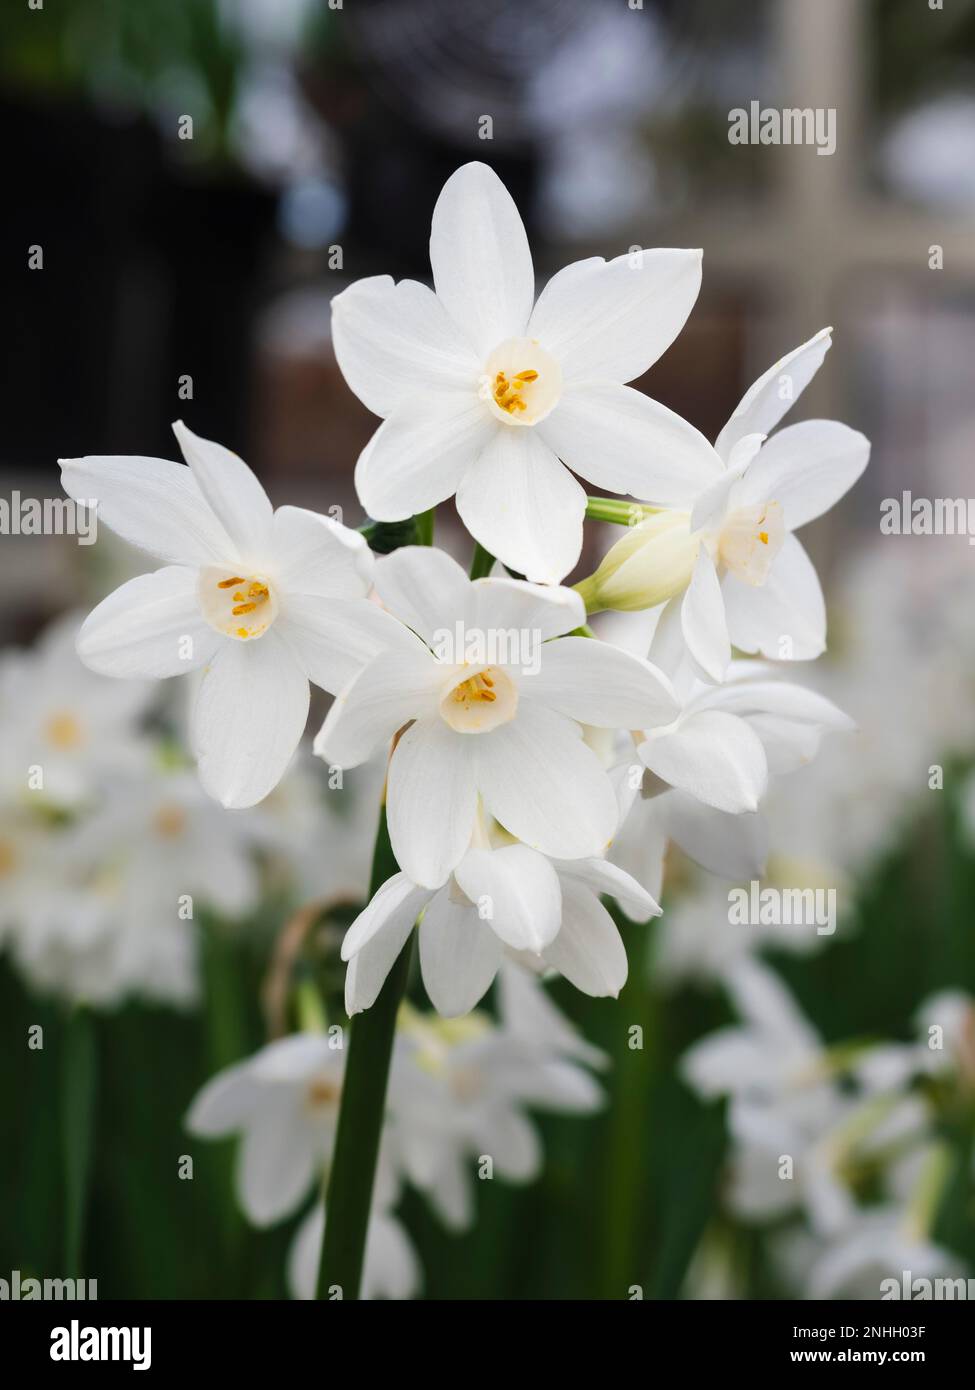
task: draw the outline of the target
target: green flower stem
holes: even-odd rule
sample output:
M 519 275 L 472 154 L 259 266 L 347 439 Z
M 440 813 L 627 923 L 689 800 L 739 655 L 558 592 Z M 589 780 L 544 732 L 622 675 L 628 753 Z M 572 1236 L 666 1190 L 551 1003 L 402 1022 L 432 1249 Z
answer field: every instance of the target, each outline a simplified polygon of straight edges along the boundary
M 472 581 L 488 576 L 494 563 L 495 557 L 482 546 L 479 542 L 475 542 L 474 550 L 470 567 L 469 576 Z
M 627 526 L 635 525 L 660 510 L 636 502 L 619 499 L 587 497 L 586 518 Z
M 432 546 L 434 538 L 435 518 L 435 509 L 431 509 L 415 517 L 415 544 Z
M 390 972 L 373 1007 L 354 1017 L 349 1032 L 349 1047 L 335 1147 L 326 1190 L 326 1221 L 317 1292 L 318 1299 L 329 1299 L 331 1290 L 339 1288 L 343 1299 L 358 1299 L 377 1160 L 384 1116 L 386 1090 L 398 1010 L 406 990 L 413 943 L 412 933 Z M 385 810 L 383 806 L 373 862 L 370 897 L 398 868 L 390 843 Z
M 330 1300 L 333 1290 L 340 1289 L 342 1300 L 355 1300 L 359 1297 L 372 1197 L 385 1110 L 385 1101 L 398 1011 L 406 992 L 413 946 L 412 932 L 388 975 L 373 1007 L 355 1016 L 349 1027 L 348 1051 L 334 1151 L 325 1189 L 326 1223 L 317 1286 L 317 1298 Z M 374 852 L 370 886 L 370 898 L 399 868 L 391 846 L 384 797 Z M 435 513 L 433 509 L 414 518 L 410 535 L 391 544 L 388 549 L 412 542 L 429 545 L 433 544 Z
M 97 1092 L 97 1059 L 94 1020 L 85 1006 L 77 1006 L 67 1020 L 62 1039 L 62 1056 L 60 1098 L 63 1175 L 65 1199 L 63 1217 L 64 1236 L 63 1267 L 65 1277 L 82 1278 L 82 1261 L 92 1162 L 95 1108 Z

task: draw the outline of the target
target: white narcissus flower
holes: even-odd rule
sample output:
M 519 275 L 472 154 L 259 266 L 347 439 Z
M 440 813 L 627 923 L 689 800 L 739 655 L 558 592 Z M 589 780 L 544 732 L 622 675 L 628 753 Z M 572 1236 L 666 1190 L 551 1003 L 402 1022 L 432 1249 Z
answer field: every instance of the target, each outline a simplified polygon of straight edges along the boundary
M 969 1269 L 956 1253 L 934 1243 L 925 1231 L 919 1229 L 912 1213 L 899 1204 L 885 1204 L 857 1211 L 830 1242 L 813 1247 L 813 1258 L 805 1280 L 806 1297 L 817 1300 L 846 1299 L 878 1300 L 894 1286 L 903 1297 L 905 1273 L 910 1279 L 908 1297 L 917 1296 L 913 1280 L 964 1279 Z
M 255 909 L 261 897 L 254 852 L 264 841 L 263 826 L 256 818 L 234 815 L 207 797 L 190 771 L 144 766 L 141 777 L 119 780 L 100 805 L 65 836 L 63 851 L 67 863 L 81 873 L 104 881 L 109 878 L 124 915 L 177 919 L 182 895 L 187 895 L 227 917 L 238 918 Z
M 526 233 L 515 204 L 497 176 L 485 165 L 471 162 L 449 178 L 434 209 L 430 249 L 434 288 L 379 275 L 355 283 L 332 301 L 332 333 L 337 361 L 352 391 L 384 422 L 357 461 L 356 488 L 369 515 L 390 522 L 427 509 L 456 494 L 457 509 L 468 530 L 490 552 L 534 582 L 558 582 L 573 568 L 580 554 L 586 495 L 569 468 L 604 490 L 631 494 L 652 479 L 659 491 L 670 492 L 684 476 L 707 480 L 711 449 L 704 437 L 674 413 L 623 384 L 642 375 L 677 337 L 697 297 L 701 276 L 700 250 L 639 250 L 607 262 L 597 257 L 572 264 L 552 278 L 534 305 L 534 272 Z
M 409 1181 L 424 1193 L 448 1227 L 465 1230 L 474 1220 L 472 1181 L 484 1156 L 490 1157 L 495 1175 L 520 1184 L 535 1179 L 543 1161 L 538 1131 L 526 1111 L 532 1109 L 569 1114 L 590 1114 L 602 1106 L 604 1095 L 596 1080 L 575 1061 L 578 1051 L 552 1032 L 527 1039 L 506 1010 L 498 1027 L 486 1014 L 474 1013 L 461 1020 L 443 1021 L 406 1010 L 400 1015 L 402 1045 L 394 1055 L 389 1094 L 389 1147 Z M 520 995 L 502 995 L 503 1004 L 519 1000 Z
M 272 1224 L 295 1210 L 308 1193 L 331 1156 L 339 1110 L 346 1053 L 325 1034 L 299 1033 L 273 1042 L 242 1063 L 231 1066 L 212 1078 L 196 1096 L 186 1117 L 186 1126 L 193 1135 L 210 1138 L 239 1133 L 242 1137 L 237 1166 L 237 1190 L 240 1204 L 249 1220 L 258 1227 Z
M 435 891 L 418 887 L 402 872 L 388 879 L 350 927 L 342 945 L 342 957 L 350 963 L 346 979 L 346 1008 L 350 1016 L 372 1006 L 419 915 L 419 960 L 426 991 L 435 1008 L 446 1018 L 466 1014 L 479 1002 L 501 968 L 505 951 L 519 954 L 529 962 L 557 970 L 589 996 L 617 996 L 627 977 L 627 953 L 615 923 L 600 899 L 601 893 L 615 897 L 630 914 L 643 920 L 660 913 L 659 905 L 629 875 L 598 857 L 559 862 L 497 833 L 496 827 L 484 828 L 480 820 L 474 846 L 463 857 L 446 885 Z
M 50 624 L 30 651 L 5 653 L 0 661 L 0 793 L 73 811 L 92 798 L 110 777 L 143 765 L 145 741 L 137 726 L 148 705 L 154 688 L 141 681 L 112 681 L 90 672 L 80 661 L 74 644 L 82 618 L 70 613 Z
M 754 661 L 732 661 L 722 686 L 698 680 L 690 663 L 683 659 L 669 673 L 683 709 L 672 725 L 634 734 L 638 762 L 623 763 L 615 773 L 621 802 L 622 824 L 611 851 L 613 860 L 629 870 L 655 897 L 660 895 L 659 873 L 667 840 L 672 839 L 702 867 L 727 879 L 750 879 L 763 873 L 768 846 L 768 831 L 760 809 L 771 775 L 787 774 L 814 759 L 825 733 L 851 731 L 855 724 L 834 704 L 820 693 L 780 679 L 776 669 Z M 650 654 L 665 672 L 671 666 L 662 648 L 665 628 L 677 629 L 670 615 L 664 612 Z
M 562 636 L 582 623 L 582 603 L 572 591 L 504 579 L 470 580 L 448 555 L 424 547 L 405 547 L 377 561 L 375 586 L 384 604 L 412 630 L 407 641 L 375 658 L 338 696 L 315 742 L 315 751 L 333 766 L 354 767 L 408 723 L 389 761 L 388 818 L 393 851 L 404 873 L 419 887 L 441 887 L 471 846 L 479 800 L 511 836 L 555 859 L 580 859 L 603 854 L 619 819 L 616 800 L 607 772 L 582 738 L 581 722 L 600 727 L 645 727 L 672 721 L 678 708 L 668 679 L 648 663 L 594 639 Z
M 199 438 L 178 421 L 173 427 L 189 467 L 165 460 L 139 457 L 91 457 L 61 461 L 63 486 L 78 502 L 96 500 L 99 519 L 126 540 L 167 563 L 164 568 L 124 583 L 89 615 L 78 638 L 78 652 L 90 669 L 110 676 L 163 678 L 205 668 L 192 715 L 191 735 L 204 787 L 227 807 L 247 807 L 261 800 L 282 776 L 305 728 L 310 681 L 332 692 L 397 635 L 397 625 L 367 600 L 373 558 L 362 536 L 328 518 L 288 505 L 274 510 L 261 484 L 243 461 L 221 445 Z
M 590 607 L 642 608 L 666 601 L 678 610 L 682 634 L 691 657 L 710 681 L 722 681 L 731 657 L 731 646 L 772 658 L 806 660 L 825 650 L 825 607 L 817 575 L 794 531 L 826 512 L 853 486 L 867 465 L 870 445 L 863 435 L 836 421 L 814 420 L 790 426 L 764 441 L 820 367 L 831 340 L 828 328 L 775 364 L 751 387 L 720 434 L 704 474 L 687 472 L 682 482 L 665 493 L 654 494 L 652 481 L 637 494 L 650 502 L 672 509 L 637 524 L 610 550 L 596 573 L 578 586 Z

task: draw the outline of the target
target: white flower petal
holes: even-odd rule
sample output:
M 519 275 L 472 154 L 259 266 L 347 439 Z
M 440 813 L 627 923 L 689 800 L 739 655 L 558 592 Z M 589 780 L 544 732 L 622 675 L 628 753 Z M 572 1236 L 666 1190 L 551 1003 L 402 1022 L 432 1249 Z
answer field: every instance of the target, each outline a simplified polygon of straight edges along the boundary
M 703 546 L 699 550 L 693 574 L 681 604 L 681 629 L 691 658 L 710 680 L 722 682 L 732 656 L 722 590 L 713 562 L 707 549 Z
M 476 392 L 480 361 L 432 289 L 412 279 L 395 283 L 389 275 L 361 279 L 331 300 L 333 351 L 350 390 L 375 414 L 385 418 L 403 403 L 415 398 Z
M 513 721 L 476 738 L 477 782 L 487 808 L 511 834 L 542 853 L 561 858 L 574 858 L 603 853 L 616 828 L 617 806 L 613 788 L 595 753 L 583 742 L 578 725 L 534 703 L 524 702 Z
M 97 504 L 97 519 L 127 542 L 168 563 L 198 566 L 236 562 L 236 547 L 207 502 L 190 468 L 174 462 L 142 456 L 90 456 L 82 458 L 60 460 L 63 487 L 75 501 Z
M 561 892 L 556 871 L 547 859 L 524 845 L 511 845 L 495 850 L 471 849 L 455 870 L 455 878 L 477 911 L 488 914 L 486 920 L 500 939 L 515 950 L 526 950 L 538 955 L 558 933 L 561 920 Z
M 326 597 L 356 598 L 367 595 L 373 574 L 373 556 L 363 536 L 331 518 L 303 508 L 283 505 L 273 515 L 272 548 L 274 575 L 283 591 Z
M 343 960 L 348 961 L 359 952 L 380 932 L 390 930 L 400 939 L 404 925 L 408 931 L 431 896 L 429 890 L 417 888 L 405 873 L 399 872 L 382 884 L 366 907 L 351 924 L 342 943 L 341 954 Z
M 410 908 L 406 907 L 402 912 L 391 913 L 384 923 L 384 929 L 379 930 L 357 951 L 348 964 L 345 987 L 345 1008 L 350 1017 L 371 1007 L 377 998 L 388 975 L 413 929 L 415 917 L 410 915 Z
M 642 728 L 671 723 L 677 716 L 680 708 L 669 679 L 648 662 L 599 639 L 567 636 L 543 645 L 539 673 L 522 677 L 518 687 L 521 697 L 539 701 L 558 712 L 582 723 L 601 728 Z
M 404 546 L 377 560 L 374 577 L 376 590 L 386 608 L 433 648 L 437 634 L 448 630 L 453 633 L 455 622 L 465 620 L 472 596 L 471 583 L 461 566 L 444 551 L 428 546 Z
M 788 533 L 763 586 L 746 585 L 730 573 L 725 576 L 722 587 L 729 634 L 733 644 L 744 652 L 759 652 L 772 659 L 806 660 L 816 658 L 826 649 L 826 616 L 824 599 L 816 572 L 804 549 L 794 535 Z
M 737 441 L 747 434 L 758 433 L 768 435 L 795 402 L 819 369 L 831 344 L 831 328 L 822 330 L 807 342 L 786 355 L 765 372 L 748 390 L 716 441 L 716 450 L 726 460 Z
M 193 707 L 191 736 L 204 788 L 227 808 L 247 808 L 262 800 L 282 778 L 303 733 L 309 706 L 309 682 L 284 642 L 271 630 L 252 642 L 225 640 L 204 675 Z
M 556 867 L 560 878 L 576 881 L 588 888 L 591 893 L 612 896 L 623 910 L 636 921 L 645 922 L 651 917 L 661 915 L 662 909 L 652 895 L 631 875 L 617 865 L 600 858 L 589 858 L 572 861 L 559 861 Z
M 437 505 L 452 496 L 498 430 L 505 428 L 492 420 L 486 405 L 475 396 L 450 410 L 433 412 L 417 401 L 402 406 L 381 425 L 358 458 L 355 471 L 355 485 L 361 504 L 369 516 L 382 521 L 400 521 Z
M 676 790 L 659 799 L 666 802 L 665 821 L 670 836 L 701 868 L 722 878 L 738 881 L 761 877 L 765 870 L 769 837 L 767 822 L 762 814 L 749 812 L 733 814 L 716 810 L 684 792 Z
M 474 1128 L 475 1151 L 490 1155 L 499 1174 L 511 1182 L 529 1182 L 541 1172 L 543 1157 L 541 1145 L 535 1125 L 520 1111 L 509 1105 L 496 1106 L 474 1118 L 481 1121 Z
M 626 951 L 620 934 L 610 914 L 589 888 L 571 880 L 563 880 L 563 917 L 561 931 L 544 953 L 546 962 L 561 973 L 577 988 L 594 997 L 617 996 L 625 983 L 628 971 Z
M 527 236 L 515 203 L 499 178 L 488 166 L 475 161 L 459 168 L 446 182 L 433 212 L 430 246 L 430 257 L 436 293 L 481 361 L 504 340 L 524 335 L 534 300 L 534 274 Z
M 721 463 L 711 444 L 700 432 L 674 412 L 631 387 L 604 381 L 583 381 L 567 387 L 554 411 L 535 428 L 545 441 L 569 468 L 599 488 L 631 495 L 649 503 L 665 506 L 689 506 L 693 498 L 721 474 Z
M 665 248 L 626 253 L 608 262 L 595 259 L 570 267 L 553 277 L 540 295 L 529 325 L 529 335 L 560 360 L 566 380 L 600 378 L 623 383 L 642 375 L 663 353 L 681 331 L 701 289 L 701 251 Z
M 653 735 L 639 747 L 638 753 L 645 765 L 665 782 L 720 810 L 735 813 L 755 810 L 767 787 L 767 764 L 761 741 L 742 718 L 709 709 L 682 719 L 674 731 Z
M 264 488 L 250 468 L 240 457 L 224 446 L 196 435 L 181 421 L 175 421 L 173 429 L 183 455 L 212 510 L 234 543 L 241 557 L 256 563 L 264 562 L 270 553 L 273 510 Z
M 771 677 L 767 679 L 748 679 L 731 681 L 703 692 L 688 705 L 688 709 L 717 708 L 746 717 L 756 714 L 776 715 L 784 719 L 835 731 L 851 731 L 856 727 L 854 721 L 832 701 L 818 692 L 795 683 Z M 770 669 L 749 663 L 753 670 Z
M 775 499 L 782 507 L 785 526 L 791 531 L 801 527 L 827 511 L 854 485 L 866 468 L 870 452 L 870 443 L 862 434 L 834 420 L 811 420 L 783 429 L 765 444 L 757 459 L 736 488 L 732 500 L 732 506 L 751 506 Z
M 403 627 L 397 620 L 365 598 L 351 599 L 323 598 L 296 594 L 287 594 L 274 629 L 287 642 L 301 668 L 313 683 L 332 693 L 340 691 L 376 656 L 403 643 Z
M 282 1103 L 280 1113 L 269 1107 L 256 1125 L 245 1133 L 238 1156 L 238 1188 L 241 1205 L 250 1221 L 260 1228 L 269 1225 L 289 1214 L 300 1203 L 314 1180 L 316 1163 L 310 1135 L 294 1122 Z
M 171 566 L 130 580 L 108 595 L 85 620 L 77 639 L 78 654 L 90 669 L 105 675 L 127 678 L 164 678 L 193 671 L 212 658 L 224 639 L 203 619 L 197 597 L 198 571 L 189 568 Z
M 536 635 L 542 643 L 573 630 L 585 623 L 586 611 L 580 595 L 567 587 L 538 585 L 503 577 L 489 577 L 474 582 L 470 589 L 471 599 L 468 621 L 472 629 L 485 633 L 505 631 L 525 632 Z
M 585 492 L 533 427 L 500 426 L 472 468 L 466 473 L 457 490 L 456 508 L 467 529 L 492 555 L 533 582 L 557 583 L 576 565 L 581 551 L 586 500 Z
M 434 1007 L 443 1017 L 457 1017 L 467 1013 L 478 1003 L 492 983 L 500 965 L 502 954 L 501 942 L 488 923 L 480 920 L 476 909 L 452 901 L 448 890 L 444 889 L 434 897 L 423 916 L 419 932 L 419 952 L 424 985 Z
M 417 885 L 435 889 L 444 883 L 470 844 L 477 804 L 473 749 L 468 746 L 486 736 L 465 736 L 449 728 L 443 720 L 436 716 L 415 722 L 399 740 L 389 764 L 387 814 L 391 843 L 398 863 Z
M 691 512 L 690 527 L 692 532 L 718 520 L 728 508 L 732 490 L 749 467 L 762 445 L 766 437 L 760 434 L 745 435 L 735 446 L 723 472 L 701 492 L 695 501 Z
M 261 1088 L 251 1075 L 251 1060 L 244 1062 L 228 1067 L 210 1079 L 194 1098 L 185 1120 L 186 1129 L 192 1134 L 205 1137 L 220 1137 L 242 1130 L 260 1104 Z
M 337 696 L 314 742 L 314 752 L 331 765 L 350 769 L 365 761 L 382 742 L 390 739 L 398 729 L 422 712 L 431 712 L 435 706 L 441 674 L 430 652 L 414 637 L 414 647 L 397 647 L 378 656 Z

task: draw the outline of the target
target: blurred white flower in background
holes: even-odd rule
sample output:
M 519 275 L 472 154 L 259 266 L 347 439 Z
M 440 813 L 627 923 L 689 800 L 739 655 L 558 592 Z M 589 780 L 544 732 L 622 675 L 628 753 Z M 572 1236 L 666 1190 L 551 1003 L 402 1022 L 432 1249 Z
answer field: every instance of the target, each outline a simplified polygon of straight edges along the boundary
M 527 1112 L 534 1110 L 589 1115 L 603 1103 L 601 1090 L 585 1067 L 603 1065 L 603 1056 L 582 1039 L 556 1009 L 540 984 L 519 966 L 509 962 L 502 974 L 499 1022 L 482 1013 L 452 1023 L 404 1005 L 400 1011 L 365 1259 L 365 1298 L 410 1298 L 422 1282 L 418 1262 L 406 1232 L 392 1213 L 404 1180 L 416 1185 L 448 1228 L 463 1229 L 474 1219 L 473 1183 L 487 1160 L 496 1174 L 513 1182 L 530 1182 L 541 1169 L 540 1137 Z M 298 1033 L 277 1041 L 213 1077 L 196 1096 L 185 1119 L 190 1133 L 205 1138 L 240 1135 L 235 1186 L 241 1207 L 253 1225 L 268 1226 L 295 1212 L 327 1171 L 334 1145 L 345 1066 L 344 1038 L 339 1030 Z M 313 1298 L 326 1218 L 318 1202 L 296 1230 L 288 1261 L 288 1282 L 294 1297 Z
M 48 626 L 30 650 L 7 649 L 0 657 L 0 794 L 1 798 L 71 810 L 91 800 L 110 777 L 142 767 L 145 743 L 137 729 L 155 693 L 151 684 L 133 681 L 113 681 L 88 670 L 79 659 L 75 645 L 83 614 L 67 613 Z

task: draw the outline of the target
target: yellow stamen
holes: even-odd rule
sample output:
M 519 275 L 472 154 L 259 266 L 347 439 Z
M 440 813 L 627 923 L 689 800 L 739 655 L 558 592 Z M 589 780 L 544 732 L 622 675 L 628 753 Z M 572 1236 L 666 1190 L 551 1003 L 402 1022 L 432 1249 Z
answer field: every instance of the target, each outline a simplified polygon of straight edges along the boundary
M 65 711 L 53 714 L 46 723 L 45 730 L 48 741 L 55 747 L 64 750 L 75 748 L 82 742 L 83 732 L 80 724 L 74 715 Z
M 245 582 L 244 577 L 239 576 L 220 581 L 218 582 L 217 587 L 220 589 L 226 589 Z
M 527 409 L 527 404 L 519 395 L 526 385 L 533 383 L 538 379 L 539 373 L 533 369 L 526 369 L 516 374 L 510 383 L 502 370 L 496 374 L 493 393 L 495 402 L 498 406 L 509 414 Z
M 466 703 L 470 701 L 477 701 L 491 703 L 497 699 L 497 695 L 492 688 L 494 683 L 490 677 L 482 673 L 460 683 L 451 693 L 451 698 L 458 703 Z
M 254 602 L 250 602 L 237 605 L 231 609 L 233 615 L 242 615 L 254 611 L 258 605 Z
M 763 544 L 768 545 L 769 541 L 769 537 L 768 532 L 764 531 L 759 532 L 759 539 Z

